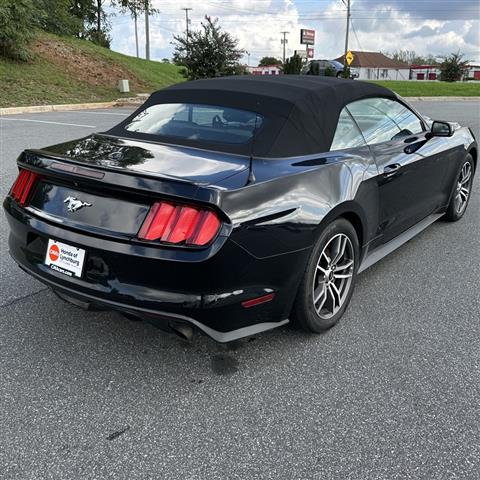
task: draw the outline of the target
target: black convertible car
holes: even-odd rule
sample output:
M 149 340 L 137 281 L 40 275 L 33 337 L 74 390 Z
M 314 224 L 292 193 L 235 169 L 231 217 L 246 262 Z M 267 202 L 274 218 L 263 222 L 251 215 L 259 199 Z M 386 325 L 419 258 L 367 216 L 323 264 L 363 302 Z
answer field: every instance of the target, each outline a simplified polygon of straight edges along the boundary
M 352 295 L 357 275 L 441 217 L 454 222 L 462 217 L 469 202 L 478 149 L 471 131 L 456 124 L 425 119 L 394 93 L 377 85 L 341 79 L 303 76 L 261 77 L 244 76 L 188 82 L 159 91 L 125 120 L 107 132 L 38 150 L 26 150 L 18 159 L 19 175 L 4 203 L 11 230 L 9 240 L 10 253 L 22 269 L 51 287 L 60 297 L 80 306 L 117 310 L 131 317 L 152 320 L 190 338 L 193 326 L 222 343 L 292 322 L 313 333 L 330 328 L 343 315 Z

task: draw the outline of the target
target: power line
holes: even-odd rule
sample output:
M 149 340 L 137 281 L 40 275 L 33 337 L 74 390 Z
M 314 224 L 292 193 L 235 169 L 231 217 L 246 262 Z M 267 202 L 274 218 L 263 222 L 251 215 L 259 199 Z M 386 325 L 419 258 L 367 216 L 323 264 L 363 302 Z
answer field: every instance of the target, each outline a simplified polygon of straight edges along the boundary
M 357 33 L 353 23 L 353 20 L 351 20 L 351 27 L 356 39 L 358 46 L 359 50 L 362 51 L 363 51 L 362 47 L 361 46 Z

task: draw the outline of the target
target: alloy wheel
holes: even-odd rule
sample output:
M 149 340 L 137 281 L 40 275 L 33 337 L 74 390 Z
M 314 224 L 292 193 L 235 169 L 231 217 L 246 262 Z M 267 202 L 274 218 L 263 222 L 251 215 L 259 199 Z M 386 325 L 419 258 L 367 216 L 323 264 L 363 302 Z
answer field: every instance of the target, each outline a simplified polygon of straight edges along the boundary
M 316 268 L 313 281 L 313 304 L 317 315 L 324 319 L 330 319 L 341 309 L 347 298 L 353 278 L 355 262 L 353 245 L 350 239 L 347 235 L 341 233 L 332 237 L 325 245 L 319 257 Z
M 467 205 L 471 187 L 472 177 L 472 166 L 470 162 L 465 162 L 462 167 L 455 191 L 455 209 L 458 215 L 462 214 L 465 209 Z

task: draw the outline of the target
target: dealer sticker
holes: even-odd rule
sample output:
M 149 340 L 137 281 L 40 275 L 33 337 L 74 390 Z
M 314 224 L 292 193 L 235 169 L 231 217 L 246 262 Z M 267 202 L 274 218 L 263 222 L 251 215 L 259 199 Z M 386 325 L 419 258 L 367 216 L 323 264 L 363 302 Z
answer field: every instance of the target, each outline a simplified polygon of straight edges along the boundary
M 82 276 L 83 267 L 85 255 L 85 250 L 63 243 L 50 239 L 49 240 L 45 260 L 45 265 L 58 272 L 69 276 L 78 277 Z

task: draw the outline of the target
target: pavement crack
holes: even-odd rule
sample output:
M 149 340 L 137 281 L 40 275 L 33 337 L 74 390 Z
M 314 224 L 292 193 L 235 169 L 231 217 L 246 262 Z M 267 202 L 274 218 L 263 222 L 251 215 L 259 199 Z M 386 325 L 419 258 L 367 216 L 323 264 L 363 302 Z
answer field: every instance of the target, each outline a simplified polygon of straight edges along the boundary
M 10 306 L 28 298 L 35 296 L 49 289 L 49 287 L 45 287 L 35 292 L 19 297 L 17 297 L 7 302 L 0 305 L 0 308 L 4 308 Z

